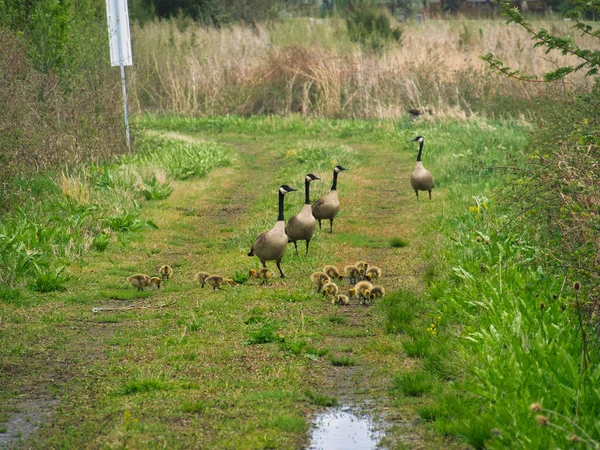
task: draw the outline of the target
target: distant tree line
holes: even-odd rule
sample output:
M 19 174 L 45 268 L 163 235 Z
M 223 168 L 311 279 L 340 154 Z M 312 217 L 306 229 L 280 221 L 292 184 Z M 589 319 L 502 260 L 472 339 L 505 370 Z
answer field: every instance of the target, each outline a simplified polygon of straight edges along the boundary
M 250 24 L 276 18 L 280 12 L 284 11 L 298 15 L 307 14 L 316 14 L 329 15 L 336 14 L 343 15 L 358 8 L 370 7 L 389 10 L 393 13 L 399 9 L 412 11 L 421 7 L 427 8 L 429 0 L 128 0 L 131 18 L 142 23 L 148 20 L 161 19 L 176 17 L 187 17 L 203 24 L 217 27 L 236 22 L 244 22 Z M 564 14 L 573 7 L 573 0 L 537 0 L 538 9 L 550 9 Z M 444 11 L 455 12 L 460 11 L 461 5 L 467 0 L 442 0 L 441 4 Z M 515 0 L 515 4 L 520 4 L 520 0 Z

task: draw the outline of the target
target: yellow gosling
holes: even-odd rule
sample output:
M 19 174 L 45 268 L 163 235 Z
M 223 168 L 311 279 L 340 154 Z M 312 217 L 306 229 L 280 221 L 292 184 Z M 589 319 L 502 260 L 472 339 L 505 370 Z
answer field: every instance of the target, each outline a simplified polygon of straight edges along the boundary
M 364 277 L 369 267 L 369 263 L 366 261 L 361 261 L 363 260 L 356 262 L 355 266 L 359 268 L 361 276 Z
M 272 271 L 270 269 L 266 268 L 261 268 L 260 270 L 250 269 L 249 272 L 249 278 L 254 278 L 262 280 L 260 284 L 263 285 L 268 282 L 272 279 L 274 275 Z
M 374 286 L 371 290 L 370 295 L 370 299 L 373 301 L 379 298 L 383 298 L 385 295 L 385 289 L 381 286 Z
M 332 265 L 328 265 L 323 268 L 323 272 L 324 272 L 332 279 L 342 280 L 343 278 L 339 271 L 335 266 Z
M 366 300 L 370 298 L 370 293 L 373 286 L 369 281 L 362 281 L 358 283 L 357 283 L 355 287 L 355 295 L 361 304 Z
M 151 277 L 150 282 L 152 283 L 149 285 L 154 286 L 158 289 L 160 289 L 162 279 L 158 277 Z
M 313 273 L 310 277 L 313 284 L 317 290 L 317 292 L 320 292 L 324 284 L 325 284 L 331 281 L 330 277 L 325 273 L 323 272 L 318 271 Z
M 381 269 L 379 267 L 375 266 L 370 266 L 367 271 L 365 275 L 365 278 L 369 281 L 374 281 L 380 278 L 382 273 Z
M 338 295 L 337 295 L 332 298 L 332 304 L 345 306 L 349 305 L 350 301 L 348 297 L 348 296 L 342 294 Z
M 338 293 L 338 287 L 335 283 L 331 282 L 326 282 L 322 287 L 322 292 L 325 297 L 329 297 L 330 296 L 335 297 Z
M 199 282 L 200 283 L 202 288 L 205 286 L 206 282 L 206 278 L 210 276 L 210 274 L 206 272 L 199 272 L 195 274 L 195 280 Z
M 347 278 L 349 278 L 351 284 L 356 284 L 356 283 L 361 276 L 361 274 L 360 270 L 357 266 L 353 266 L 352 265 L 344 267 L 344 273 Z
M 144 274 L 136 274 L 127 278 L 128 282 L 139 291 L 143 290 L 144 287 L 152 285 L 151 284 L 151 279 L 148 275 Z
M 163 280 L 164 279 L 169 280 L 173 273 L 173 270 L 171 266 L 167 265 L 162 265 L 159 270 L 159 272 Z

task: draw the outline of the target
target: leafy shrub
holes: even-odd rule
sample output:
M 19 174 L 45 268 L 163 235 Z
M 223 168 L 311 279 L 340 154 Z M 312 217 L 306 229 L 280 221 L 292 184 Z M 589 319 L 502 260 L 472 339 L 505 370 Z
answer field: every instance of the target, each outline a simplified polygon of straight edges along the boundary
M 353 42 L 358 42 L 375 50 L 380 50 L 386 46 L 389 42 L 396 42 L 401 43 L 402 39 L 402 30 L 398 27 L 392 26 L 392 19 L 387 11 L 380 9 L 376 9 L 366 6 L 362 6 L 349 13 L 346 22 L 349 37 Z
M 282 336 L 281 337 L 277 331 L 276 324 L 272 321 L 269 320 L 264 323 L 258 328 L 254 330 L 249 333 L 249 338 L 247 343 L 252 345 L 269 343 L 274 342 L 281 342 L 284 340 Z
M 122 159 L 122 163 L 129 163 L 140 166 L 165 169 L 169 177 L 179 180 L 184 180 L 196 177 L 203 177 L 215 167 L 231 165 L 232 159 L 230 152 L 214 142 L 189 143 L 184 141 L 159 137 L 142 137 L 138 144 L 138 153 Z
M 33 289 L 40 292 L 51 292 L 65 289 L 65 283 L 71 278 L 67 275 L 63 274 L 65 267 L 63 266 L 57 268 L 47 267 L 41 267 L 34 263 L 35 271 L 35 275 L 33 283 Z
M 173 191 L 173 187 L 167 182 L 160 183 L 157 179 L 156 174 L 153 174 L 150 180 L 146 181 L 144 188 L 140 191 L 146 200 L 161 200 L 166 198 L 170 196 Z
M 133 211 L 129 212 L 121 211 L 121 212 L 105 219 L 105 225 L 111 229 L 118 232 L 135 231 L 149 228 L 158 229 L 158 228 L 151 220 L 143 221 L 138 217 L 138 213 Z

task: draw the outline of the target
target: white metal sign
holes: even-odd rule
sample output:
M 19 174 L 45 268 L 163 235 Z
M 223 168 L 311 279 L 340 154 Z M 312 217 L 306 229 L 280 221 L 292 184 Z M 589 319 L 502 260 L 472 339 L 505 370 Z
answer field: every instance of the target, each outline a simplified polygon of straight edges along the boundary
M 132 66 L 132 56 L 130 34 L 128 11 L 127 0 L 106 0 L 106 4 L 109 36 L 110 40 L 110 54 L 112 66 L 119 66 L 123 65 Z

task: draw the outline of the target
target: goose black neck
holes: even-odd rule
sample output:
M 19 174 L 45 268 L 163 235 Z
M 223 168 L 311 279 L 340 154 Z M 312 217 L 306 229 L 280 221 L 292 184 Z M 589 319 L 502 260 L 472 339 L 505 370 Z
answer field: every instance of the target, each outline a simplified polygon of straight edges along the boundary
M 418 154 L 417 159 L 416 161 L 419 162 L 421 161 L 421 157 L 423 148 L 423 141 L 421 141 L 420 144 L 420 146 Z
M 285 194 L 280 191 L 279 194 L 279 200 L 278 219 L 276 220 L 280 221 L 284 221 L 284 198 Z
M 311 204 L 310 199 L 309 193 L 310 187 L 310 181 L 309 179 L 305 179 L 305 204 Z
M 337 184 L 338 173 L 335 169 L 334 171 L 333 178 L 333 183 L 331 189 L 332 191 L 336 190 Z

